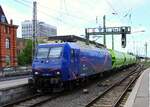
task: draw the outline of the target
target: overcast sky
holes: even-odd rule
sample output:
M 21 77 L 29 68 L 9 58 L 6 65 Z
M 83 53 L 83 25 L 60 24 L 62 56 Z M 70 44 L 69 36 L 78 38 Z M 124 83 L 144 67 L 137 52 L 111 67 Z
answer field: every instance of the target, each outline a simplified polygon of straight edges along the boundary
M 37 2 L 37 9 L 38 7 L 37 16 L 38 20 L 43 21 L 49 24 L 54 25 L 57 27 L 58 31 L 58 35 L 72 34 L 79 35 L 84 35 L 84 29 L 90 27 L 95 27 L 102 26 L 102 19 L 105 14 L 106 16 L 106 25 L 107 27 L 112 26 L 116 27 L 117 26 L 131 26 L 132 28 L 132 34 L 128 35 L 127 40 L 127 46 L 125 49 L 121 48 L 121 36 L 117 35 L 115 35 L 115 50 L 132 52 L 137 54 L 144 55 L 145 55 L 145 49 L 144 45 L 147 41 L 148 43 L 148 56 L 150 56 L 150 38 L 149 34 L 150 24 L 149 18 L 150 20 L 150 0 L 36 0 Z M 0 0 L 0 3 L 4 11 L 8 21 L 13 18 L 14 24 L 19 25 L 17 36 L 21 38 L 21 22 L 25 20 L 32 20 L 32 13 L 33 9 L 32 8 L 32 4 L 33 0 Z M 111 36 L 107 36 L 107 47 L 111 49 Z M 101 38 L 97 40 L 98 42 L 103 43 Z M 96 15 L 97 17 L 97 22 L 99 23 L 96 23 Z M 146 32 L 140 32 L 144 30 Z

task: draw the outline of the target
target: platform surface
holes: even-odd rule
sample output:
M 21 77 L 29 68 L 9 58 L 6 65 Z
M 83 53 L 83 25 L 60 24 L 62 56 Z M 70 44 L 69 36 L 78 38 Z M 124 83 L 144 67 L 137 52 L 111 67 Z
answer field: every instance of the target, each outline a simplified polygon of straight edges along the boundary
M 129 97 L 128 98 L 126 103 L 124 107 L 150 107 L 150 97 L 149 99 L 150 95 L 150 68 L 149 68 L 145 70 L 139 78 L 136 83 Z
M 18 79 L 5 81 L 0 82 L 0 90 L 3 89 L 14 87 L 21 85 L 27 84 L 28 82 L 28 78 L 21 78 L 23 79 Z

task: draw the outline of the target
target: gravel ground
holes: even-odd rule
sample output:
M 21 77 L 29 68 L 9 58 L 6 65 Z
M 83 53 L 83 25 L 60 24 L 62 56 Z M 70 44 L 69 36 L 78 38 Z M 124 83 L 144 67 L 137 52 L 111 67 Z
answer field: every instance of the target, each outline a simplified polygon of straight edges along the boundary
M 110 85 L 117 80 L 121 79 L 121 77 L 125 74 L 129 72 L 120 72 L 116 74 L 111 76 L 110 77 L 106 79 L 105 77 L 105 81 L 106 80 L 104 84 L 101 84 L 100 81 L 102 81 L 103 80 L 99 80 L 99 82 L 96 82 L 93 84 L 87 87 L 85 88 L 87 88 L 89 92 L 85 94 L 84 92 L 83 94 L 83 89 L 78 90 L 74 91 L 67 95 L 62 96 L 56 99 L 46 103 L 39 107 L 83 107 L 94 98 L 100 94 L 107 88 L 107 84 L 108 85 Z M 101 85 L 105 85 L 106 85 L 106 87 L 104 86 Z M 99 83 L 100 85 L 98 85 Z

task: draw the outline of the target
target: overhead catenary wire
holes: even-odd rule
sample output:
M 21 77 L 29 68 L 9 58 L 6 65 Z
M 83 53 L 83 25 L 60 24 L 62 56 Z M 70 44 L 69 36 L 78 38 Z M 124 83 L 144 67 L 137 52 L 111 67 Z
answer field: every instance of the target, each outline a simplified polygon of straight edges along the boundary
M 72 16 L 72 18 L 79 19 L 85 21 L 86 23 L 83 24 L 87 24 L 87 23 L 88 22 L 83 19 L 79 17 L 80 18 L 76 18 L 79 16 L 75 17 L 73 17 L 69 12 L 69 14 L 68 16 L 68 12 L 60 11 L 56 10 L 57 12 L 61 12 L 59 14 L 61 13 L 62 14 L 62 18 L 60 15 L 59 17 L 57 16 L 51 15 L 45 11 L 47 9 L 43 10 L 45 9 L 39 9 L 41 10 L 38 9 L 37 11 L 47 17 L 57 21 L 58 22 L 60 22 L 64 24 L 65 25 L 67 25 L 71 27 L 71 29 L 80 28 L 85 26 L 82 24 L 84 23 L 74 23 L 74 24 L 70 21 L 64 19 L 63 21 L 62 19 L 63 17 L 66 18 L 67 17 L 69 19 L 68 17 Z M 32 3 L 26 0 L 21 0 L 23 1 L 16 0 L 14 1 L 18 1 L 21 3 L 19 4 L 22 4 L 28 7 L 32 8 L 32 6 L 30 4 Z M 109 5 L 111 6 L 112 9 L 113 7 L 113 11 L 117 12 L 110 3 Z M 66 5 L 67 7 L 66 3 L 66 2 L 67 1 L 63 0 L 65 6 Z M 41 4 L 37 4 L 40 6 L 41 8 Z M 52 9 L 49 9 L 49 7 L 46 8 L 50 10 Z
M 127 19 L 125 16 L 128 16 L 128 23 L 130 19 L 131 24 L 132 23 L 131 18 L 131 14 L 129 9 L 127 13 L 126 11 L 125 15 L 124 12 L 122 12 L 117 11 L 114 7 L 110 2 L 109 0 L 105 0 L 105 1 L 110 8 L 112 9 L 112 13 L 113 15 L 117 15 L 118 16 L 120 21 L 122 22 L 124 17 L 125 18 Z M 124 14 L 122 15 L 121 13 L 122 13 Z
M 109 1 L 110 0 L 105 0 L 109 7 L 112 9 L 113 13 L 115 13 L 115 15 L 118 15 L 118 12 L 116 10 Z
M 39 3 L 38 5 L 41 7 L 45 8 L 51 11 L 54 11 L 58 13 L 61 18 L 65 17 L 65 16 L 73 18 L 84 21 L 85 23 L 86 21 L 85 25 L 89 25 L 87 24 L 92 22 L 94 21 L 88 20 L 87 19 L 80 16 L 76 16 L 71 14 L 68 12 L 67 13 L 68 10 L 67 8 L 67 11 L 64 12 L 63 10 L 62 12 L 63 9 L 58 10 L 50 8 L 51 7 L 47 7 Z M 67 7 L 66 2 L 67 1 L 63 0 L 64 1 L 60 0 L 60 2 L 62 5 L 61 1 L 62 3 L 63 1 L 65 8 L 66 11 L 66 5 Z M 90 6 L 91 7 L 91 4 L 90 5 L 89 7 L 89 5 L 89 3 L 85 2 L 82 1 L 84 5 L 86 4 L 89 8 Z M 27 3 L 31 3 L 29 1 L 23 0 L 24 1 Z M 59 19 L 59 23 L 60 22 L 64 20 Z M 93 8 L 94 8 L 94 6 L 92 7 Z M 92 20 L 94 20 L 93 18 Z M 80 25 L 82 25 L 81 23 Z M 112 6 L 111 5 L 111 7 L 112 7 Z M 40 9 L 40 11 L 41 11 L 41 10 Z M 61 15 L 62 16 L 60 16 L 60 15 Z
M 41 10 L 37 9 L 37 11 L 48 17 L 49 18 L 53 19 L 53 20 L 60 21 L 63 23 L 71 27 L 71 29 L 79 28 L 79 27 L 71 24 L 61 20 L 60 18 L 53 16 Z M 32 8 L 32 6 L 29 5 L 29 4 L 27 4 L 27 2 L 26 3 L 22 1 L 18 1 L 18 0 L 13 0 L 18 3 L 21 4 L 27 7 Z M 29 2 L 28 2 L 29 3 Z
M 73 18 L 84 21 L 89 21 L 89 20 L 85 18 L 80 16 L 76 16 L 68 12 L 67 5 L 66 6 L 66 1 L 64 0 L 64 4 L 66 12 L 62 11 L 62 8 L 61 10 L 57 10 L 50 7 L 45 6 L 42 4 L 38 3 L 39 6 L 49 10 L 50 11 L 60 13 L 60 11 L 63 15 L 68 16 L 72 18 Z M 22 1 L 26 1 L 25 2 L 30 4 L 31 2 L 24 0 Z M 60 1 L 61 5 L 62 3 L 61 4 L 62 0 L 60 0 Z

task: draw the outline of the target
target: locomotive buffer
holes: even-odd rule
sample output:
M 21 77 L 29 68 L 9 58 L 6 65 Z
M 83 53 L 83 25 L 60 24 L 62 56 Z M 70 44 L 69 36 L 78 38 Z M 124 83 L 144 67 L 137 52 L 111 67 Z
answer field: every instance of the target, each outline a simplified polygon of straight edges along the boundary
M 87 28 L 85 29 L 85 33 L 87 41 L 86 41 L 88 45 L 89 43 L 89 36 L 92 35 L 112 35 L 112 48 L 114 44 L 113 42 L 114 40 L 113 39 L 113 35 L 120 35 L 121 33 L 122 37 L 121 40 L 122 44 L 121 44 L 123 49 L 124 48 L 126 47 L 126 34 L 131 34 L 131 26 L 123 26 L 119 27 L 114 27 L 100 28 Z M 107 45 L 105 44 L 104 44 L 105 46 Z

